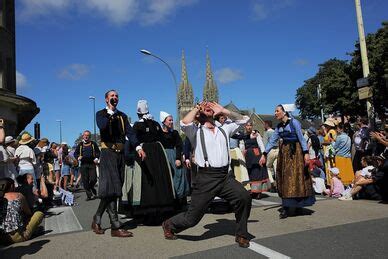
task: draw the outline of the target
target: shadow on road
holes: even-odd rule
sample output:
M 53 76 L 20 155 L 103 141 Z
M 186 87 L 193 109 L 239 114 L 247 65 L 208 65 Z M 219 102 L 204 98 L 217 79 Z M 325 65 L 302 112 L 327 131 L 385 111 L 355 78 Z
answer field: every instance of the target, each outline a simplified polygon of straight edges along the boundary
M 39 240 L 23 246 L 10 247 L 0 248 L 1 257 L 4 258 L 20 258 L 26 255 L 33 255 L 43 248 L 43 246 L 49 242 L 51 241 L 47 240 Z
M 185 235 L 178 235 L 178 238 L 183 240 L 192 241 L 196 241 L 209 239 L 225 235 L 229 235 L 234 237 L 236 233 L 236 224 L 235 220 L 223 219 L 219 219 L 218 218 L 217 223 L 209 224 L 204 226 L 204 227 L 209 230 L 199 236 Z M 249 220 L 249 222 L 259 222 L 256 220 Z M 249 239 L 254 238 L 253 234 Z

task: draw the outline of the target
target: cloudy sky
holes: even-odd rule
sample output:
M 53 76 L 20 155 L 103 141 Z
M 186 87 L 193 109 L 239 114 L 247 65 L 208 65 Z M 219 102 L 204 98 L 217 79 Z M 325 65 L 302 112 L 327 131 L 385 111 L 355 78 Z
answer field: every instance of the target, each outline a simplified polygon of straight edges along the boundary
M 139 98 L 148 100 L 151 112 L 157 119 L 161 110 L 175 114 L 175 87 L 170 73 L 164 64 L 154 58 L 142 55 L 138 50 L 146 49 L 161 57 L 172 67 L 179 84 L 181 71 L 181 51 L 185 50 L 189 80 L 193 86 L 195 96 L 201 99 L 205 76 L 206 48 L 210 55 L 212 68 L 219 88 L 221 104 L 226 104 L 232 101 L 240 108 L 255 108 L 256 112 L 270 114 L 277 103 L 294 103 L 296 89 L 317 72 L 317 65 L 330 58 L 349 59 L 346 53 L 352 51 L 358 36 L 354 0 L 246 0 L 242 1 L 204 0 L 55 0 L 18 0 L 16 6 L 16 38 L 18 93 L 36 101 L 41 111 L 28 128 L 32 132 L 32 124 L 40 121 L 42 135 L 54 141 L 60 140 L 57 119 L 63 120 L 63 139 L 71 144 L 83 129 L 93 129 L 93 108 L 89 96 L 96 96 L 96 110 L 104 107 L 104 92 L 109 89 L 118 89 L 120 96 L 119 108 L 136 120 L 136 105 Z M 383 20 L 387 20 L 388 1 L 384 0 L 362 1 L 365 33 L 376 32 Z

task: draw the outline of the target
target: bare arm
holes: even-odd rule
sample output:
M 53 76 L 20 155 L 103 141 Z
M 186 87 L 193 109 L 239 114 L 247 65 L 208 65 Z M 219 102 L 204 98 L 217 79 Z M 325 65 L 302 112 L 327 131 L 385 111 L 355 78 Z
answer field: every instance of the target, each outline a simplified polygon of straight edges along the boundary
M 194 121 L 197 114 L 200 110 L 201 109 L 201 105 L 202 103 L 199 105 L 197 105 L 188 113 L 186 115 L 182 120 L 183 123 L 187 125 L 188 124 L 192 123 Z

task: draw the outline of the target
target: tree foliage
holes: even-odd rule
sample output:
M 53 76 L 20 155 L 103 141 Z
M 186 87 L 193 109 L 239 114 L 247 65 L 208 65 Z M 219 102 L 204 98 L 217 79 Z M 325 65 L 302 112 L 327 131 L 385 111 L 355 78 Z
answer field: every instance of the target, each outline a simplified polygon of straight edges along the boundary
M 359 42 L 356 42 L 354 51 L 350 53 L 351 59 L 350 61 L 335 59 L 330 59 L 319 66 L 318 72 L 311 78 L 307 79 L 301 87 L 297 89 L 296 98 L 296 105 L 300 111 L 302 117 L 311 119 L 320 117 L 320 107 L 323 106 L 325 114 L 349 115 L 353 116 L 357 115 L 366 116 L 366 101 L 358 99 L 358 90 L 356 84 L 356 80 L 363 77 Z M 369 78 L 369 82 L 374 94 L 373 100 L 376 112 L 381 116 L 383 115 L 388 103 L 388 91 L 387 87 L 388 73 L 388 22 L 384 22 L 383 27 L 373 34 L 369 34 L 366 38 L 370 71 Z M 322 99 L 318 100 L 317 88 L 320 83 Z

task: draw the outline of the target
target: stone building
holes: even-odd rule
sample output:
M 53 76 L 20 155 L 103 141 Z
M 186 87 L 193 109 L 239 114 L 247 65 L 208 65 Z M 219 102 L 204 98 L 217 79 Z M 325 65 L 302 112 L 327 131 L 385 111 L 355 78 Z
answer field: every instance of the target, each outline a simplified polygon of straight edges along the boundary
M 34 101 L 22 96 L 16 94 L 16 75 L 15 42 L 15 4 L 14 0 L 0 0 L 0 118 L 5 119 L 5 128 L 6 134 L 16 136 L 23 130 L 39 112 L 39 109 Z
M 184 52 L 182 50 L 182 61 L 181 82 L 179 87 L 178 100 L 178 112 L 179 118 L 175 121 L 178 121 L 184 117 L 194 106 L 194 94 L 192 86 L 189 82 L 188 79 L 187 71 Z M 207 50 L 206 59 L 206 78 L 204 86 L 203 95 L 203 100 L 209 101 L 213 101 L 218 102 L 219 100 L 218 92 L 218 88 L 215 82 L 211 68 L 209 55 Z

